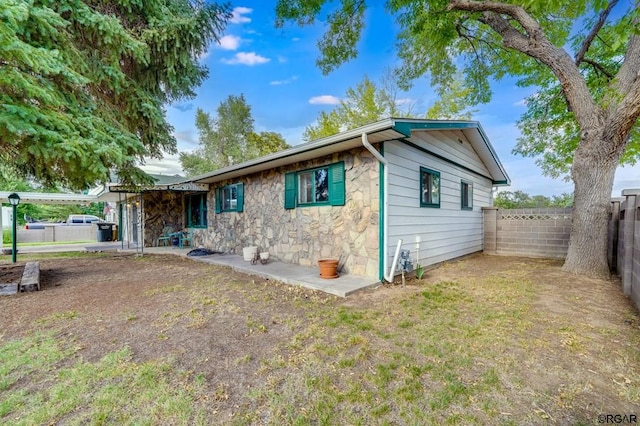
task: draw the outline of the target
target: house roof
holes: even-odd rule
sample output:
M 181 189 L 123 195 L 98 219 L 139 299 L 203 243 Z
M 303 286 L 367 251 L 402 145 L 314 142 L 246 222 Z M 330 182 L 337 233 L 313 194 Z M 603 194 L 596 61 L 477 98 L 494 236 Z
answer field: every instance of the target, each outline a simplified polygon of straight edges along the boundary
M 104 193 L 118 193 L 133 194 L 152 191 L 161 191 L 170 190 L 175 191 L 204 192 L 208 191 L 208 187 L 205 185 L 193 182 L 180 175 L 167 175 L 147 174 L 155 181 L 152 185 L 140 186 L 123 185 L 117 182 L 108 183 L 104 188 Z
M 389 118 L 331 136 L 295 146 L 291 148 L 238 164 L 226 167 L 201 175 L 190 178 L 185 182 L 204 183 L 209 184 L 300 162 L 363 146 L 361 137 L 363 133 L 367 134 L 368 141 L 373 144 L 391 140 L 396 140 L 410 137 L 412 130 L 461 130 L 486 166 L 490 173 L 494 185 L 508 185 L 510 180 L 479 122 L 475 121 L 459 121 Z
M 151 174 L 147 174 L 154 179 L 156 185 L 168 185 L 177 183 L 184 182 L 185 177 L 180 175 L 171 175 Z

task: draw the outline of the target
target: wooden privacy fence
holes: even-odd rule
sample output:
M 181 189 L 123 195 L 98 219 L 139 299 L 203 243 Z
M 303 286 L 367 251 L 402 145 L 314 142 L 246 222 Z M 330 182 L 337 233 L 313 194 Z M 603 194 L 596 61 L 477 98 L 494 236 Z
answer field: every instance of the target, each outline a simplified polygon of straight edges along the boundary
M 564 258 L 567 254 L 572 217 L 572 208 L 564 208 L 501 209 L 493 207 L 484 207 L 483 211 L 484 215 L 484 242 L 483 251 L 488 254 L 509 255 L 554 258 Z M 631 298 L 640 310 L 640 189 L 622 190 L 622 197 L 613 199 L 611 205 L 608 239 L 608 260 L 611 271 L 621 276 L 622 291 Z

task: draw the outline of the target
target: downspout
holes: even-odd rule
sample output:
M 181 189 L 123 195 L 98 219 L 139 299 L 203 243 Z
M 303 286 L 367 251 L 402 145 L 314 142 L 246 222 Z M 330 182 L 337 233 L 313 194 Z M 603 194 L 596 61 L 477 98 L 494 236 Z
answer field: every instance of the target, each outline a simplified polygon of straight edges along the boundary
M 382 252 L 383 258 L 383 269 L 385 272 L 383 278 L 388 282 L 393 282 L 395 271 L 400 250 L 402 243 L 402 239 L 398 240 L 398 244 L 396 250 L 393 262 L 388 273 L 386 272 L 389 268 L 388 261 L 388 255 L 387 251 L 388 243 L 388 233 L 385 231 L 388 223 L 388 210 L 387 206 L 384 206 L 384 214 L 383 219 L 384 223 L 383 244 L 383 248 Z M 388 161 L 369 143 L 367 134 L 363 132 L 361 136 L 363 146 L 384 166 L 384 183 L 383 194 L 385 203 L 387 203 L 388 197 L 388 178 L 389 174 L 388 167 Z

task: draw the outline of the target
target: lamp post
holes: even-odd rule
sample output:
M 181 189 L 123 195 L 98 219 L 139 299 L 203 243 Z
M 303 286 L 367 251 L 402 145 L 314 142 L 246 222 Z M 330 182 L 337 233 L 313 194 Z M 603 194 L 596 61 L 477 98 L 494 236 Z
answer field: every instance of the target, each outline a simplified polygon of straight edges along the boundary
M 16 221 L 17 215 L 17 207 L 20 201 L 20 196 L 16 193 L 11 193 L 8 197 L 10 203 L 12 207 L 12 262 L 16 264 L 17 248 L 17 219 Z

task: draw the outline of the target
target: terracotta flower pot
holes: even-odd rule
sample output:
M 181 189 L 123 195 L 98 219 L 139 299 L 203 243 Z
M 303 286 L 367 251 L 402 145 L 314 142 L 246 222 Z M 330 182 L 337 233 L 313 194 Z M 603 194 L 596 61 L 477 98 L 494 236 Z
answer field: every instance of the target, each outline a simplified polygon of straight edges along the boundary
M 338 265 L 338 259 L 320 259 L 318 262 L 319 269 L 321 278 L 329 279 L 333 279 L 338 277 L 338 271 L 337 273 Z

